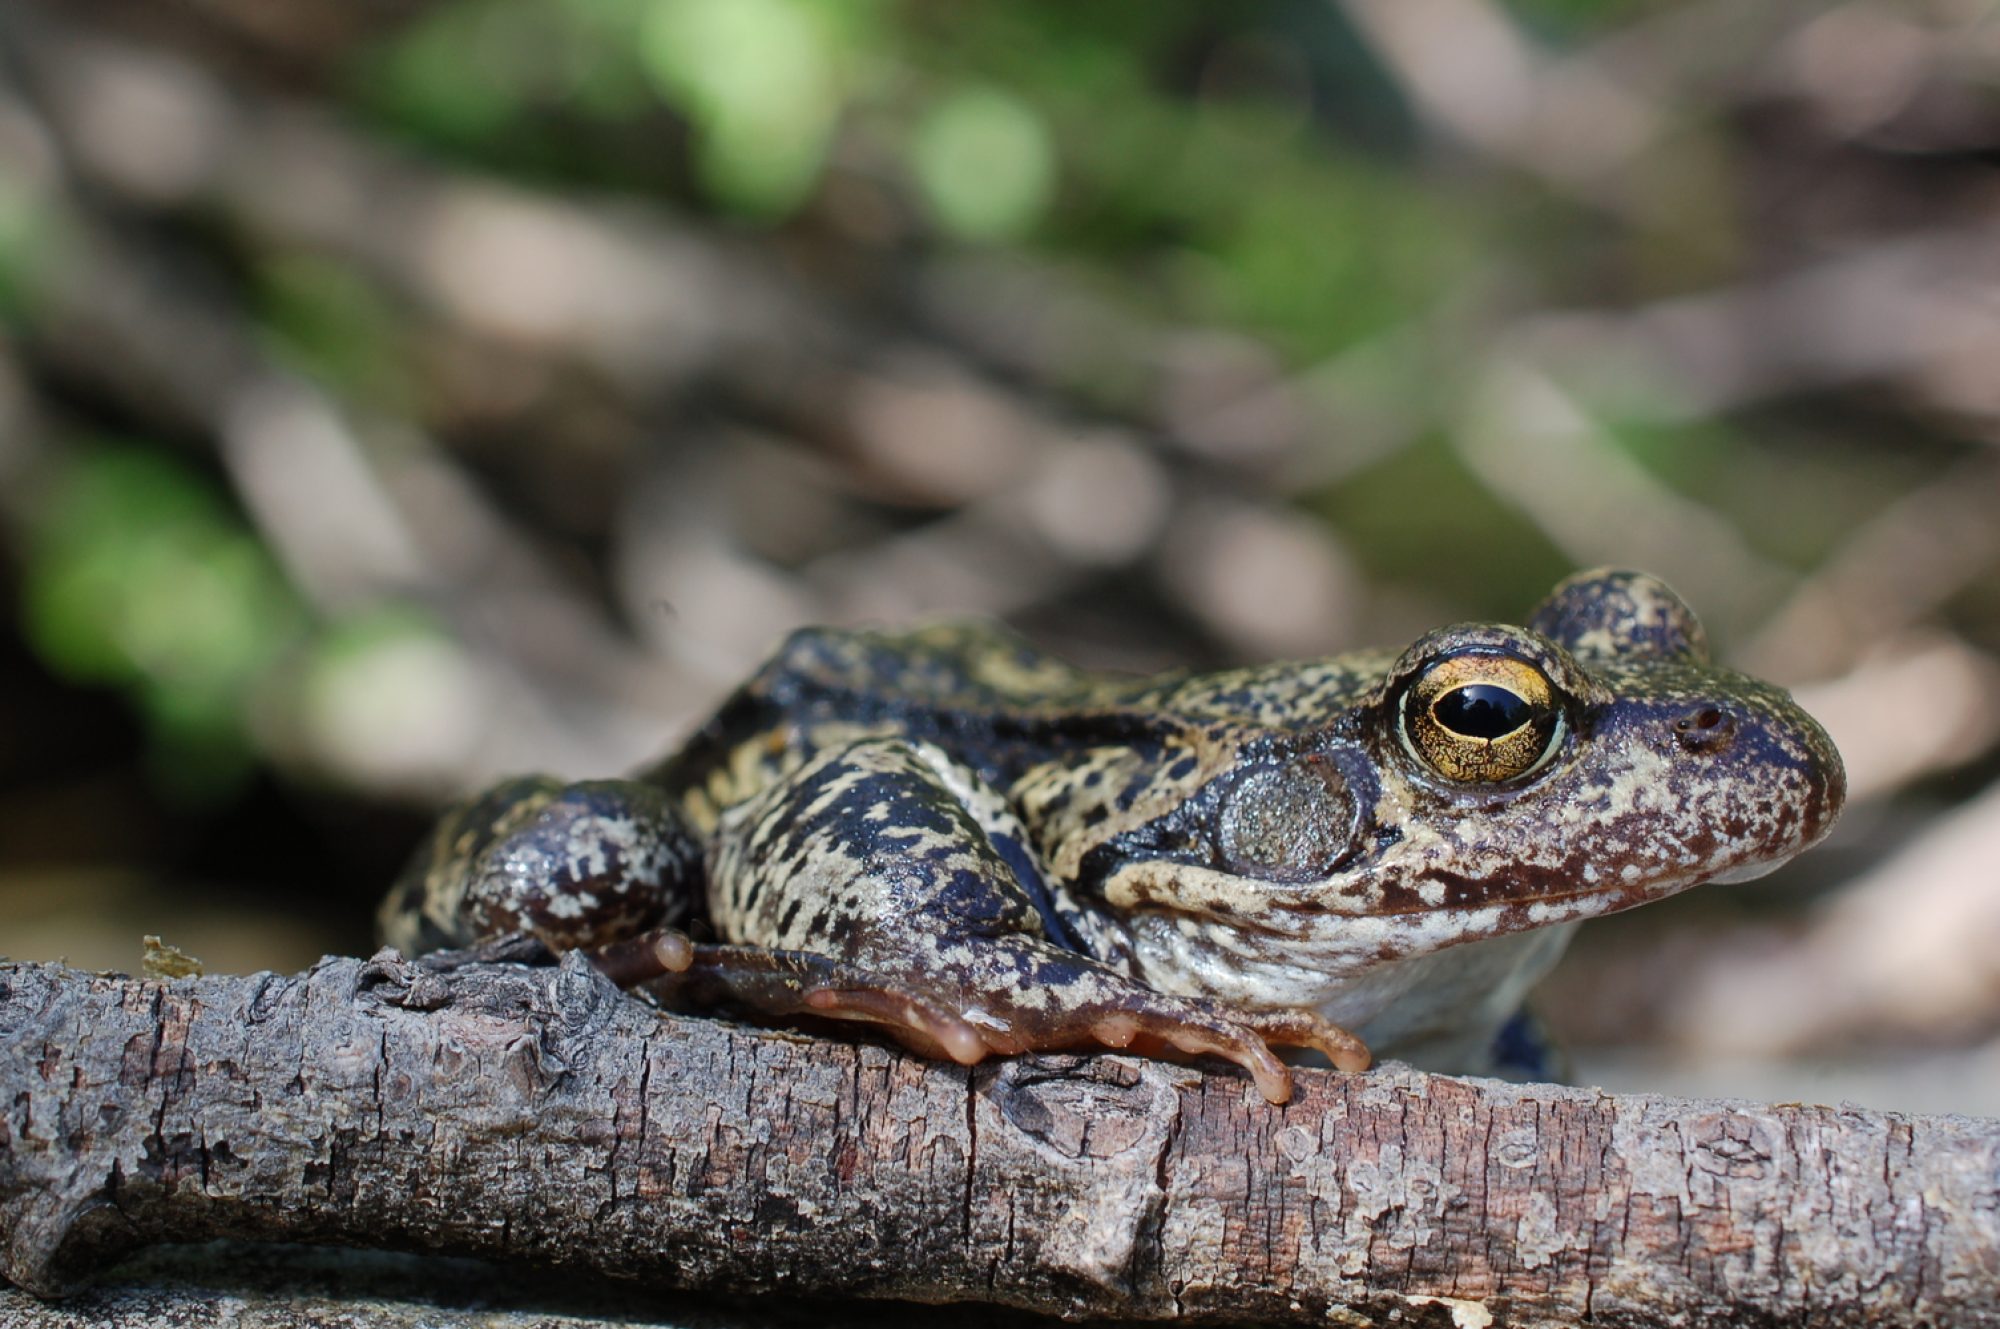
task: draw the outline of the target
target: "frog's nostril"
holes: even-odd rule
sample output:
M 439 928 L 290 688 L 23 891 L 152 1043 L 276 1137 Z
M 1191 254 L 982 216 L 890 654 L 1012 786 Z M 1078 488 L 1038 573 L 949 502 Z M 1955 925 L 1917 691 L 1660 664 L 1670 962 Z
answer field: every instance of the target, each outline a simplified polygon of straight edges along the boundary
M 1674 723 L 1675 736 L 1683 749 L 1692 752 L 1714 752 L 1727 745 L 1736 730 L 1736 719 L 1731 713 L 1712 705 L 1703 705 L 1684 713 Z

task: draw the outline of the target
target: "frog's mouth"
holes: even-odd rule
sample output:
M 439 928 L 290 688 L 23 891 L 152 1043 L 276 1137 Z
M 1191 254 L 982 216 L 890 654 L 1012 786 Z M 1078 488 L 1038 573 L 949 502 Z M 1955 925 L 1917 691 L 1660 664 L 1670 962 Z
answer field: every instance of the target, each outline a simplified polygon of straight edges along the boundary
M 1329 926 L 1340 927 L 1367 920 L 1441 918 L 1514 912 L 1508 931 L 1624 909 L 1714 878 L 1691 874 L 1645 883 L 1576 884 L 1573 877 L 1537 871 L 1532 886 L 1518 874 L 1477 880 L 1440 872 L 1417 886 L 1392 881 L 1358 889 L 1350 884 L 1324 882 L 1274 893 L 1271 883 L 1241 878 L 1222 871 L 1164 860 L 1141 860 L 1128 863 L 1106 879 L 1103 889 L 1106 901 L 1120 910 L 1153 910 L 1199 918 L 1242 930 L 1292 936 Z M 1777 864 L 1758 864 L 1760 873 Z
M 1781 858 L 1749 863 L 1717 874 L 1707 879 L 1707 884 L 1738 884 L 1756 880 L 1770 874 L 1796 855 L 1788 855 Z
M 1103 879 L 1103 898 L 1118 910 L 1178 915 L 1226 931 L 1286 946 L 1326 947 L 1339 955 L 1363 948 L 1379 959 L 1399 958 L 1472 941 L 1619 912 L 1707 883 L 1747 881 L 1766 875 L 1822 838 L 1827 824 L 1820 821 L 1794 842 L 1745 861 L 1739 847 L 1721 839 L 1679 870 L 1641 873 L 1635 867 L 1608 872 L 1591 869 L 1581 854 L 1554 865 L 1522 863 L 1480 878 L 1433 866 L 1409 872 L 1360 871 L 1320 882 L 1281 886 L 1168 859 L 1129 859 Z

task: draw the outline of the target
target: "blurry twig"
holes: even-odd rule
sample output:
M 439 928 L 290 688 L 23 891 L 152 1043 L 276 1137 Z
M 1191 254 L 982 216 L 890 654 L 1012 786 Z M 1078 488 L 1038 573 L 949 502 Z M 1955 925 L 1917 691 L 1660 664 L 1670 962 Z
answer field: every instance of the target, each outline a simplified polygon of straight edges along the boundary
M 1901 629 L 1869 646 L 1850 671 L 1797 689 L 1800 704 L 1823 723 L 1841 751 L 1848 773 L 1850 800 L 1855 803 L 1894 792 L 1923 777 L 1975 760 L 2000 743 L 2000 662 L 1951 634 L 1921 629 Z M 1795 640 L 1775 647 L 1780 658 L 1789 650 L 1803 669 L 1809 643 Z M 1885 698 L 1921 699 L 1920 704 L 1885 705 Z M 1754 656 L 1760 644 L 1753 641 L 1747 653 Z M 1842 653 L 1855 644 L 1843 642 Z
M 1663 418 L 1697 418 L 1751 405 L 1778 395 L 1887 377 L 1901 378 L 1944 409 L 1971 414 L 2000 414 L 1991 380 L 1956 371 L 1956 365 L 1990 364 L 2000 342 L 2000 262 L 1986 229 L 1932 229 L 1867 244 L 1766 280 L 1681 296 L 1623 311 L 1544 313 L 1524 318 L 1518 334 L 1539 361 L 1586 381 L 1636 380 L 1652 389 L 1650 412 Z
M 1502 354 L 1493 357 L 1481 387 L 1468 399 L 1454 436 L 1461 455 L 1495 493 L 1508 497 L 1581 566 L 1617 561 L 1657 570 L 1727 629 L 1763 610 L 1780 592 L 1784 574 L 1760 557 L 1721 515 L 1655 479 L 1627 455 L 1606 444 L 1600 428 L 1563 387 L 1528 364 Z
M 1631 200 L 1612 173 L 1641 150 L 1658 130 L 1660 114 L 1633 91 L 1588 60 L 1556 61 L 1534 47 L 1521 33 L 1504 7 L 1485 0 L 1344 0 L 1345 11 L 1369 38 L 1383 64 L 1398 76 L 1408 94 L 1433 123 L 1457 139 L 1606 207 L 1627 208 Z
M 1784 678 L 1810 667 L 1835 668 L 1855 660 L 1867 647 L 1921 622 L 1949 597 L 2000 563 L 2000 455 L 1981 455 L 1959 464 L 1938 478 L 1900 497 L 1858 528 L 1791 596 L 1743 652 L 1747 667 Z

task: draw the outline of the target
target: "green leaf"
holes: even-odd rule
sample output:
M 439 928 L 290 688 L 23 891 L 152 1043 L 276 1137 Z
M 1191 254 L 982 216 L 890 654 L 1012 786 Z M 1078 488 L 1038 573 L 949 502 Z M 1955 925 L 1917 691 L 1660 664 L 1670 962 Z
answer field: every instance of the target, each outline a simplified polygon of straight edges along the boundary
M 696 165 L 705 186 L 725 205 L 754 216 L 778 217 L 792 210 L 809 194 L 822 169 L 842 100 L 841 34 L 818 8 L 793 0 L 654 0 L 641 30 L 641 57 L 659 92 L 687 116 L 696 129 Z
M 23 610 L 28 640 L 53 669 L 79 681 L 124 689 L 146 717 L 155 745 L 154 762 L 169 784 L 208 789 L 244 770 L 247 747 L 243 711 L 247 695 L 295 634 L 303 612 L 264 548 L 199 476 L 163 456 L 133 450 L 89 451 L 53 481 L 31 529 L 23 572 Z
M 1028 104 L 992 88 L 961 90 L 938 105 L 919 123 L 911 144 L 912 170 L 926 202 L 944 230 L 968 240 L 996 240 L 1017 236 L 1031 229 L 1043 216 L 1053 195 L 1057 173 L 1055 153 L 1047 123 Z

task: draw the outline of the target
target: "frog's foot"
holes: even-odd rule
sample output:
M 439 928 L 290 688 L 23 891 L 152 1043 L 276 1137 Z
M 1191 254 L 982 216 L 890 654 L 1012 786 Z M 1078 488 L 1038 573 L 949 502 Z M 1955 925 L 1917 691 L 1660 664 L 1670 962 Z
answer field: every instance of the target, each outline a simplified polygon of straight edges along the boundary
M 971 1065 L 989 1055 L 1093 1048 L 1129 1050 L 1152 1056 L 1215 1055 L 1246 1070 L 1269 1102 L 1283 1103 L 1291 1096 L 1291 1073 L 1272 1046 L 1314 1047 L 1341 1070 L 1362 1071 L 1369 1063 L 1368 1050 L 1356 1037 L 1308 1010 L 1243 1011 L 1216 1002 L 1160 995 L 1088 959 L 1026 936 L 982 939 L 973 956 L 957 955 L 930 977 L 892 959 L 876 964 L 835 959 L 811 953 L 740 946 L 691 945 L 676 934 L 657 944 L 642 938 L 594 953 L 592 959 L 613 976 L 644 983 L 655 994 L 678 1002 L 725 1003 L 771 1018 L 807 1016 L 876 1025 L 916 1053 Z M 647 947 L 663 945 L 660 963 L 650 965 Z
M 555 956 L 540 939 L 528 933 L 514 932 L 486 939 L 464 947 L 424 952 L 419 958 L 424 967 L 437 972 L 448 972 L 471 965 L 494 964 L 511 964 L 537 966 L 552 963 Z

